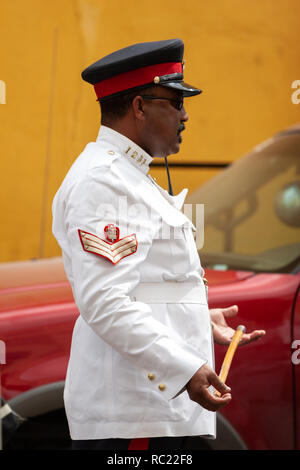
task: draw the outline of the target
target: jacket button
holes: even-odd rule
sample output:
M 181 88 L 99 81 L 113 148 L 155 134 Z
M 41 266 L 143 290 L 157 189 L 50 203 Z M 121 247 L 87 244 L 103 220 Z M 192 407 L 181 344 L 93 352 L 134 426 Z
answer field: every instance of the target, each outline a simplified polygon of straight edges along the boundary
M 158 388 L 159 388 L 160 391 L 164 391 L 166 387 L 165 384 L 159 384 Z
M 148 376 L 149 380 L 154 380 L 155 378 L 155 374 L 151 373 L 149 373 Z

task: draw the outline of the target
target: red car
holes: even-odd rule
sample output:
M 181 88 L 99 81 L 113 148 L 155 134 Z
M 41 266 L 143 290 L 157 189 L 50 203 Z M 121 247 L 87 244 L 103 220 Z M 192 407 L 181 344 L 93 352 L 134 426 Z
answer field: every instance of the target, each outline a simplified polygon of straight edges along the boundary
M 205 224 L 204 247 L 198 250 L 209 282 L 209 302 L 211 308 L 239 305 L 239 315 L 228 322 L 234 327 L 243 323 L 249 330 L 264 329 L 268 332 L 263 339 L 237 349 L 226 384 L 232 388 L 232 402 L 218 414 L 218 436 L 216 440 L 199 439 L 196 447 L 212 449 L 300 449 L 300 193 L 300 125 L 272 137 L 194 192 L 187 202 L 205 204 Z M 12 435 L 4 448 L 11 449 L 50 449 L 67 448 L 69 444 L 68 430 L 64 412 L 62 396 L 73 325 L 78 314 L 60 257 L 55 259 L 1 264 L 0 269 L 1 282 L 0 301 L 0 337 L 2 349 L 2 384 L 2 395 L 14 411 L 27 418 Z M 216 346 L 216 370 L 219 371 L 227 348 Z

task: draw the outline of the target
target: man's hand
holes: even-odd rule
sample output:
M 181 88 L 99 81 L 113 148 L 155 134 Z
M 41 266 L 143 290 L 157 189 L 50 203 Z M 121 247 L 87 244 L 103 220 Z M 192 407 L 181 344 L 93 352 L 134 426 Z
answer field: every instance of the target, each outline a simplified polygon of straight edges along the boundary
M 204 408 L 210 411 L 215 411 L 227 405 L 231 400 L 230 388 L 225 385 L 208 365 L 204 364 L 193 376 L 188 383 L 186 387 L 188 393 L 191 400 L 196 402 Z M 209 386 L 212 386 L 221 393 L 221 397 L 214 396 L 209 390 Z
M 213 327 L 213 334 L 214 340 L 217 344 L 222 345 L 229 345 L 233 337 L 235 330 L 230 327 L 229 326 L 226 321 L 226 318 L 230 318 L 238 314 L 238 307 L 235 305 L 227 308 L 222 308 L 210 309 L 211 320 Z M 253 332 L 244 334 L 240 342 L 240 346 L 241 345 L 247 344 L 260 338 L 266 334 L 265 330 L 254 330 Z

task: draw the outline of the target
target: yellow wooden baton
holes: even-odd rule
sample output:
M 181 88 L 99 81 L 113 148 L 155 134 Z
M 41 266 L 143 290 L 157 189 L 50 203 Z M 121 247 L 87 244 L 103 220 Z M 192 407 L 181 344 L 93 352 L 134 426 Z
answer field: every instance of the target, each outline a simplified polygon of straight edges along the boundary
M 245 326 L 241 325 L 239 325 L 236 329 L 235 333 L 232 339 L 225 356 L 223 362 L 219 376 L 220 380 L 224 383 L 226 381 L 232 361 L 234 355 L 237 347 L 242 337 L 246 330 Z M 215 395 L 220 396 L 221 394 L 219 391 L 215 390 Z

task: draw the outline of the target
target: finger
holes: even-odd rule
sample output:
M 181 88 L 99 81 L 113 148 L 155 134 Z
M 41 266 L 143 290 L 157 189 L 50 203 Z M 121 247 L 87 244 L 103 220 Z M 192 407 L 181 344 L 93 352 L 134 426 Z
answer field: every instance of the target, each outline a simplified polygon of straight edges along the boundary
M 229 318 L 234 316 L 237 315 L 238 311 L 238 306 L 236 305 L 234 305 L 229 307 L 221 309 L 224 316 L 224 317 Z
M 221 408 L 227 405 L 228 405 L 232 398 L 230 393 L 227 393 L 219 397 L 212 395 L 209 391 L 209 389 L 204 389 L 201 401 L 204 407 L 210 411 L 216 411 Z
M 261 338 L 266 334 L 265 330 L 254 330 L 254 331 L 248 334 L 244 334 L 244 335 L 241 341 L 241 345 L 247 344 L 251 342 L 255 341 Z
M 266 333 L 266 331 L 264 330 L 254 330 L 253 332 L 249 333 L 251 338 L 252 340 L 252 338 L 256 339 L 261 337 L 265 335 Z
M 210 384 L 218 391 L 219 391 L 222 396 L 231 391 L 230 387 L 228 387 L 225 383 L 221 381 L 217 374 L 216 374 L 213 372 L 209 377 Z

